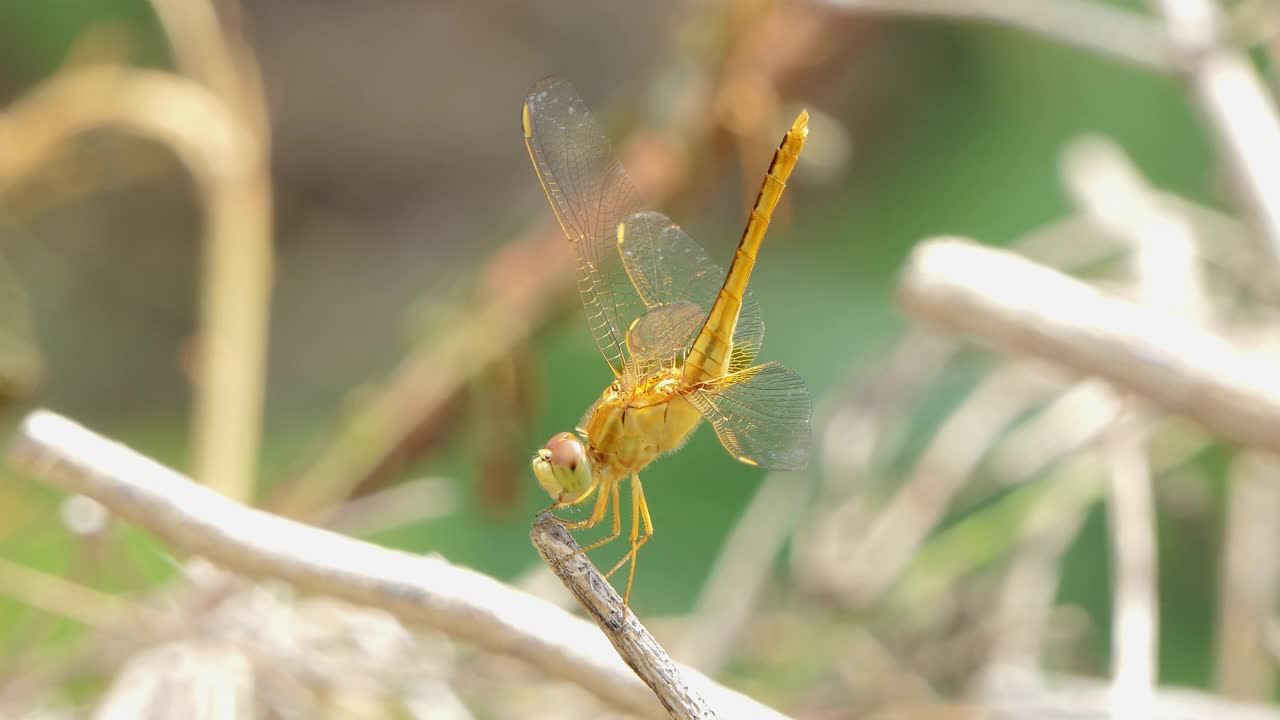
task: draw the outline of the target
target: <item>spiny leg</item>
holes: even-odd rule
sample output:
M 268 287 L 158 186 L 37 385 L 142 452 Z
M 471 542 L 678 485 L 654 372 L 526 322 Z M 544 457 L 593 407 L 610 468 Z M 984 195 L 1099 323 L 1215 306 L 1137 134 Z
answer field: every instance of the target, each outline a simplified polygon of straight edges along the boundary
M 580 504 L 588 499 L 596 490 L 599 484 L 598 480 L 593 479 L 583 493 L 576 498 L 567 501 L 559 500 L 536 514 L 539 515 L 551 512 L 555 510 Z M 563 524 L 570 521 L 561 520 L 561 518 L 555 517 L 555 519 Z
M 627 561 L 633 557 L 634 551 L 637 546 L 637 538 L 639 534 L 640 522 L 640 504 L 637 500 L 638 475 L 632 475 L 632 522 L 629 537 L 631 548 L 610 570 L 603 575 L 607 580 L 622 567 Z
M 608 493 L 604 490 L 600 490 L 600 500 L 611 494 L 613 511 L 612 530 L 610 535 L 586 546 L 578 549 L 571 557 L 593 550 L 617 539 L 621 534 L 619 483 L 613 482 Z
M 624 607 L 629 606 L 629 597 L 634 580 L 637 551 L 653 537 L 654 530 L 650 514 L 638 474 L 632 474 L 632 528 L 630 534 L 631 549 L 604 575 L 606 579 L 612 576 L 626 561 L 631 560 L 628 579 L 624 594 Z M 646 532 L 638 539 L 641 518 Z
M 606 490 L 601 489 L 597 495 L 590 515 L 585 520 L 572 521 L 556 518 L 566 530 L 574 530 L 594 527 L 603 517 L 607 509 L 609 494 Z M 589 495 L 585 495 L 575 500 L 573 504 L 577 504 L 585 501 Z M 593 481 L 592 488 L 598 487 L 599 482 Z
M 635 494 L 640 507 L 640 513 L 644 523 L 645 531 L 639 542 L 634 544 L 631 550 L 631 562 L 627 586 L 624 596 L 624 607 L 629 604 L 629 596 L 634 580 L 638 550 L 652 538 L 654 531 L 649 509 L 637 476 L 635 480 L 636 486 Z

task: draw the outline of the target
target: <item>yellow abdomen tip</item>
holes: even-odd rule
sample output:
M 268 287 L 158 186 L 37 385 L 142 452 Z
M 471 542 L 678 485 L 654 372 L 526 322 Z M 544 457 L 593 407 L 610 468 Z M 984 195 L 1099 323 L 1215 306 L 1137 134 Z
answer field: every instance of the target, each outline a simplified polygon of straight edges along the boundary
M 809 115 L 807 110 L 802 109 L 793 124 L 790 131 L 791 133 L 798 134 L 803 137 L 808 135 L 808 127 Z

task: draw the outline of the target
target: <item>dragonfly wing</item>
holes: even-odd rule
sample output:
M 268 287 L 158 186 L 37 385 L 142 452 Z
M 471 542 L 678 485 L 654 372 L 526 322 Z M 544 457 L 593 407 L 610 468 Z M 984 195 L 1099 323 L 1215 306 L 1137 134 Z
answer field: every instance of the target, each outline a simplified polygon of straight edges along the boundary
M 681 354 L 691 344 L 707 318 L 707 310 L 692 302 L 678 301 L 657 306 L 634 322 L 627 334 L 627 343 L 633 362 L 640 373 L 646 374 L 660 367 L 670 366 L 682 360 Z
M 629 214 L 617 235 L 621 260 L 633 286 L 650 314 L 637 320 L 638 325 L 645 325 L 649 359 L 662 360 L 687 350 L 715 300 L 726 274 L 710 258 L 706 250 L 666 216 L 653 210 Z M 746 369 L 756 357 L 763 339 L 764 327 L 758 303 L 749 289 L 744 294 L 740 316 L 734 332 L 734 345 L 730 373 Z M 691 316 L 690 306 L 700 309 L 701 315 L 691 333 L 684 335 L 671 330 L 682 329 Z M 675 313 L 663 308 L 680 307 Z M 650 321 L 649 316 L 656 312 L 660 315 Z M 652 332 L 661 327 L 665 332 Z
M 713 426 L 718 438 L 729 453 L 741 462 L 775 470 L 799 470 L 805 467 L 811 445 L 811 419 L 810 399 L 804 380 L 778 363 L 767 363 L 737 372 L 711 382 L 700 384 L 685 396 Z
M 526 97 L 523 118 L 526 144 L 544 190 L 579 260 L 579 292 L 595 341 L 617 375 L 621 376 L 628 365 L 624 334 L 634 320 L 646 311 L 622 265 L 616 249 L 616 233 L 620 222 L 640 208 L 638 194 L 612 150 L 601 129 L 571 84 L 556 77 L 537 82 Z

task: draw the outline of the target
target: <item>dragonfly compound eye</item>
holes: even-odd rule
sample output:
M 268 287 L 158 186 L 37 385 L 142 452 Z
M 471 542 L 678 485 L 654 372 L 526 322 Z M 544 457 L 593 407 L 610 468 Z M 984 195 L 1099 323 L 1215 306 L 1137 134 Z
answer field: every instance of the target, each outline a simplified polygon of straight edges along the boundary
M 552 498 L 558 500 L 573 499 L 587 488 L 591 481 L 591 466 L 585 446 L 580 439 L 568 432 L 562 432 L 552 437 L 547 443 L 533 458 L 532 465 L 535 476 L 542 487 Z

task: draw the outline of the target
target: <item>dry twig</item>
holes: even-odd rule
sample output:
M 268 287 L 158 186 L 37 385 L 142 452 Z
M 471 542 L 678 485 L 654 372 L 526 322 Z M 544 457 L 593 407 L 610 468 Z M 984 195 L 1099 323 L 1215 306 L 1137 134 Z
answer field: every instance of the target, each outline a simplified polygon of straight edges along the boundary
M 1266 85 L 1255 72 L 1246 53 L 1229 47 L 1226 42 L 1227 26 L 1221 10 L 1212 0 L 1149 0 L 1149 4 L 1163 15 L 1191 93 L 1201 110 L 1223 157 L 1231 171 L 1239 192 L 1275 256 L 1280 257 L 1280 181 L 1280 117 Z
M 715 673 L 725 664 L 743 628 L 747 626 L 763 594 L 779 553 L 789 538 L 809 498 L 809 487 L 793 474 L 774 472 L 767 476 L 729 534 L 701 592 L 694 612 L 676 648 L 677 656 L 705 671 Z
M 1156 516 L 1147 433 L 1139 404 L 1121 397 L 1110 403 L 1121 411 L 1104 436 L 1104 448 L 1108 466 L 1108 524 L 1112 561 L 1112 713 L 1117 716 L 1147 717 L 1152 714 L 1158 659 L 1158 609 L 1156 579 Z M 1197 254 L 1195 235 L 1185 220 L 1164 206 L 1120 147 L 1103 138 L 1086 137 L 1073 142 L 1064 154 L 1063 176 L 1082 211 L 1132 246 L 1126 258 L 1134 281 L 1135 299 L 1144 306 L 1169 313 L 1200 325 L 1208 316 L 1208 297 Z
M 1132 402 L 1129 409 L 1108 430 L 1105 445 L 1108 462 L 1108 519 L 1113 581 L 1112 655 L 1112 712 L 1117 717 L 1150 717 L 1154 698 L 1158 658 L 1158 616 L 1156 568 L 1156 513 L 1150 465 L 1146 450 L 1146 433 Z
M 1091 51 L 1154 71 L 1171 72 L 1175 68 L 1173 47 L 1157 23 L 1139 14 L 1090 0 L 824 0 L 828 6 L 854 13 L 877 13 L 901 16 L 989 22 L 1037 34 L 1063 44 Z
M 1077 537 L 1100 493 L 1099 459 L 1096 450 L 1086 449 L 1063 462 L 1044 482 L 1044 489 L 1023 518 L 1019 532 L 1019 541 L 999 590 L 996 615 L 1001 619 L 1000 628 L 992 643 L 991 664 L 996 666 L 1039 667 L 1059 587 L 1063 558 Z
M 1280 466 L 1270 454 L 1247 452 L 1237 458 L 1231 469 L 1223 542 L 1215 660 L 1215 679 L 1217 690 L 1228 697 L 1265 701 L 1272 697 L 1274 685 L 1274 660 L 1267 656 L 1264 640 L 1267 623 L 1274 614 L 1278 584 L 1277 556 L 1280 540 L 1276 519 L 1280 514 Z
M 936 239 L 916 247 L 899 283 L 899 300 L 910 316 L 937 327 L 973 337 L 1006 352 L 1025 353 L 1084 374 L 1096 375 L 1172 411 L 1193 418 L 1211 430 L 1239 443 L 1280 451 L 1280 377 L 1273 364 L 1241 352 L 1223 338 L 1156 311 L 1107 296 L 1080 281 L 1007 252 L 956 239 Z
M 939 523 L 998 435 L 1023 413 L 1041 399 L 1044 389 L 1032 381 L 1025 368 L 1013 365 L 991 373 L 966 398 L 961 408 L 952 413 L 914 463 L 901 488 L 878 515 L 862 539 L 850 552 L 851 556 L 842 563 L 845 575 L 845 600 L 856 605 L 866 605 L 876 600 L 899 577 L 929 533 Z
M 94 498 L 112 511 L 187 552 L 196 553 L 239 573 L 282 578 L 309 590 L 384 609 L 405 622 L 423 624 L 486 649 L 523 659 L 548 674 L 584 687 L 620 709 L 654 719 L 668 716 L 649 690 L 617 656 L 595 627 L 551 604 L 515 590 L 483 574 L 451 564 L 441 558 L 415 556 L 366 543 L 240 505 L 127 448 L 48 411 L 36 411 L 25 419 L 10 454 L 15 464 L 68 490 Z M 686 680 L 730 717 L 782 720 L 784 716 L 691 670 L 681 668 Z
M 80 133 L 104 127 L 145 137 L 169 147 L 192 174 L 206 213 L 201 325 L 205 355 L 195 403 L 198 478 L 232 497 L 248 497 L 257 454 L 265 364 L 266 320 L 271 264 L 271 193 L 263 143 L 230 104 L 200 84 L 173 73 L 109 66 L 101 66 L 63 71 L 0 112 L 0 142 L 7 150 L 0 162 L 0 188 L 32 172 Z
M 246 171 L 203 190 L 206 204 L 237 202 L 234 214 L 210 214 L 202 272 L 201 323 L 202 331 L 200 377 L 195 388 L 195 477 L 237 500 L 252 497 L 259 444 L 265 378 L 267 331 L 273 261 L 272 234 L 272 191 L 269 167 L 270 129 L 264 97 L 251 51 L 226 33 L 211 0 L 150 0 L 167 37 L 179 69 L 219 98 L 252 142 L 244 144 L 241 162 Z
M 1072 676 L 1048 676 L 1015 668 L 993 668 L 984 679 L 979 694 L 986 711 L 981 717 L 993 720 L 1044 720 L 1048 718 L 1116 718 L 1126 720 L 1138 716 L 1110 714 L 1108 688 L 1103 682 Z M 1280 720 L 1280 713 L 1264 705 L 1234 702 L 1202 692 L 1181 688 L 1161 688 L 1155 696 L 1152 712 L 1143 720 Z
M 695 687 L 691 687 L 683 678 L 683 674 L 662 647 L 629 609 L 624 607 L 622 599 L 586 556 L 566 529 L 548 512 L 536 517 L 531 533 L 531 541 L 543 559 L 575 597 L 613 645 L 619 655 L 651 689 L 673 718 L 677 720 L 698 720 L 718 717 L 716 713 Z
M 57 615 L 95 629 L 108 630 L 119 627 L 126 621 L 135 621 L 141 619 L 154 620 L 152 612 L 146 607 L 133 605 L 117 597 L 62 578 L 31 569 L 0 557 L 0 595 L 23 603 L 39 610 Z

